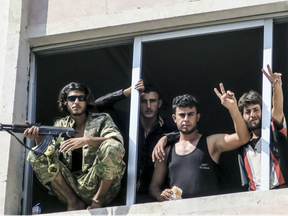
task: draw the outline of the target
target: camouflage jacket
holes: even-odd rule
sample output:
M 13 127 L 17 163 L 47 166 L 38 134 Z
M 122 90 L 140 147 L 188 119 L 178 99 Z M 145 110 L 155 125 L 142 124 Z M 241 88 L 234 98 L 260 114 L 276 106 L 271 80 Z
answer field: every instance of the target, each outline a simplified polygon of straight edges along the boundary
M 117 127 L 114 123 L 111 117 L 106 113 L 89 113 L 86 124 L 84 134 L 85 137 L 99 137 L 112 138 L 115 140 L 107 140 L 102 143 L 99 147 L 93 146 L 87 144 L 82 147 L 82 174 L 87 173 L 89 168 L 95 163 L 95 159 L 101 161 L 100 155 L 104 154 L 105 150 L 109 145 L 115 147 L 120 154 L 119 158 L 124 157 L 125 151 L 123 145 L 123 139 Z M 73 128 L 75 122 L 69 115 L 67 117 L 55 120 L 54 126 L 59 127 L 69 127 Z M 68 153 L 64 153 L 63 156 L 64 156 L 62 160 L 71 171 L 72 165 L 72 152 Z M 117 175 L 117 173 L 113 172 L 112 176 L 107 176 L 107 178 L 113 178 L 114 175 Z M 65 141 L 62 139 L 59 144 Z M 55 140 L 53 145 L 57 144 Z

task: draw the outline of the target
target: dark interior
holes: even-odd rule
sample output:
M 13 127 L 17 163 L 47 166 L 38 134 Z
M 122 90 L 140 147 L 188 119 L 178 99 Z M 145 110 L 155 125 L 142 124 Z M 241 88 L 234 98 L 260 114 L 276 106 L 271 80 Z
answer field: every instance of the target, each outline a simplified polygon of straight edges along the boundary
M 199 127 L 201 133 L 234 133 L 233 124 L 228 111 L 221 105 L 220 101 L 213 91 L 214 86 L 219 88 L 219 83 L 222 82 L 227 90 L 233 91 L 238 99 L 243 93 L 252 89 L 261 92 L 262 84 L 263 32 L 263 28 L 252 29 L 192 37 L 145 43 L 143 45 L 142 77 L 146 83 L 151 83 L 158 87 L 165 101 L 161 114 L 164 118 L 171 118 L 171 103 L 174 96 L 187 93 L 194 95 L 200 102 L 201 117 Z M 133 52 L 133 44 L 124 45 L 79 51 L 68 52 L 59 54 L 36 54 L 37 60 L 37 98 L 36 121 L 46 125 L 53 125 L 54 118 L 64 115 L 58 112 L 57 104 L 58 93 L 62 87 L 72 81 L 81 82 L 90 87 L 96 98 L 113 91 L 130 86 Z M 284 97 L 288 94 L 286 86 L 288 79 L 286 75 L 288 70 L 287 55 L 287 40 L 288 36 L 287 24 L 274 24 L 274 36 L 273 67 L 274 71 L 283 73 L 283 83 Z M 224 193 L 242 191 L 246 189 L 240 186 L 239 174 L 237 170 L 237 151 L 223 153 L 219 163 L 221 184 Z M 33 205 L 40 203 L 43 213 L 66 211 L 66 206 L 62 204 L 56 198 L 47 195 L 46 189 L 34 178 Z M 117 104 L 116 108 L 128 113 L 130 108 L 128 99 Z M 288 106 L 286 99 L 284 107 Z

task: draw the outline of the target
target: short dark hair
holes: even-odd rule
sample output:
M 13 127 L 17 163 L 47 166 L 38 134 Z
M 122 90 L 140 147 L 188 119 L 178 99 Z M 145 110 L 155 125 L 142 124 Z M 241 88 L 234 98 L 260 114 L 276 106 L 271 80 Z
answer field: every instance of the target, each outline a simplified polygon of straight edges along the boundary
M 144 93 L 156 92 L 158 94 L 158 98 L 159 100 L 163 98 L 162 97 L 157 87 L 151 84 L 145 84 L 145 88 Z
M 238 108 L 242 115 L 243 115 L 243 113 L 244 107 L 248 107 L 249 105 L 254 104 L 254 105 L 259 104 L 262 111 L 262 99 L 261 95 L 257 92 L 253 90 L 249 90 L 251 91 L 244 93 L 241 97 L 238 102 Z
M 201 113 L 199 111 L 199 103 L 195 97 L 191 95 L 187 94 L 183 94 L 185 95 L 181 95 L 174 98 L 172 104 L 172 111 L 175 115 L 176 111 L 176 108 L 179 107 L 185 108 L 186 107 L 192 108 L 195 107 L 197 113 Z
M 74 82 L 72 82 L 63 87 L 58 96 L 58 102 L 59 106 L 58 107 L 60 111 L 61 112 L 65 111 L 63 112 L 69 113 L 68 109 L 67 108 L 67 97 L 70 91 L 80 91 L 84 93 L 85 95 L 86 102 L 87 108 L 87 112 L 95 108 L 95 102 L 94 97 L 91 91 L 88 87 L 83 84 Z

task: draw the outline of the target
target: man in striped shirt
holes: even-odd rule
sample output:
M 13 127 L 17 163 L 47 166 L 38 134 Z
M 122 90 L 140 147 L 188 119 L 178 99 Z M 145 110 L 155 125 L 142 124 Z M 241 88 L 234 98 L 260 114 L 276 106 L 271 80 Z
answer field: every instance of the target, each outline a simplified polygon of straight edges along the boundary
M 288 154 L 287 131 L 286 123 L 283 108 L 283 95 L 281 78 L 282 74 L 278 73 L 273 73 L 269 65 L 267 65 L 268 71 L 267 73 L 263 68 L 262 71 L 272 84 L 273 91 L 272 104 L 271 130 L 270 149 L 270 189 L 282 188 L 288 186 Z M 245 93 L 238 101 L 238 107 L 251 133 L 251 138 L 249 142 L 241 148 L 241 158 L 239 158 L 242 183 L 244 185 L 249 183 L 249 190 L 261 190 L 261 127 L 262 103 L 261 94 L 251 90 L 249 93 Z

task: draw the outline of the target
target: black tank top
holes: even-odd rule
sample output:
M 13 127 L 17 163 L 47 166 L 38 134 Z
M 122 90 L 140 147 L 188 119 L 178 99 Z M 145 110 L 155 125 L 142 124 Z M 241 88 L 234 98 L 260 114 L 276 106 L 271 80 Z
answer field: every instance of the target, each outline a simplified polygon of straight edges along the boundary
M 214 162 L 210 156 L 207 145 L 207 141 L 206 136 L 202 135 L 195 149 L 190 153 L 186 155 L 177 155 L 175 151 L 175 143 L 171 146 L 168 157 L 169 182 L 171 188 L 175 185 L 182 189 L 183 193 L 181 198 L 190 198 L 218 194 L 220 193 L 218 186 L 217 175 L 217 169 L 218 165 Z

